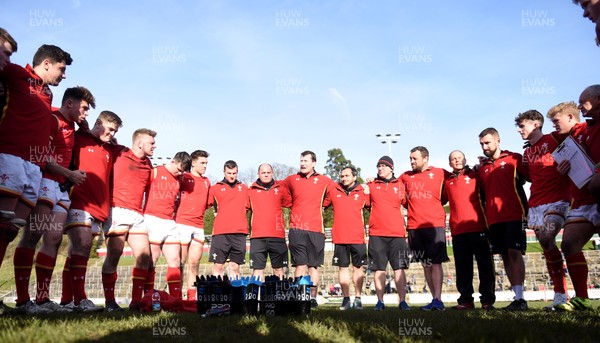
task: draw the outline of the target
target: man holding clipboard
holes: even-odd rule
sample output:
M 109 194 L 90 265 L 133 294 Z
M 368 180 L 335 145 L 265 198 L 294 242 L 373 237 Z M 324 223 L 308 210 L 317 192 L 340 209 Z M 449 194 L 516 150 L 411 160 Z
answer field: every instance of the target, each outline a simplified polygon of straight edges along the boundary
M 597 202 L 590 192 L 587 185 L 581 183 L 581 188 L 571 187 L 573 202 L 566 221 L 561 248 L 564 254 L 570 276 L 575 290 L 576 296 L 564 304 L 556 307 L 558 310 L 571 311 L 592 309 L 587 291 L 588 271 L 587 262 L 582 252 L 583 247 L 595 233 L 600 232 L 600 215 Z M 587 128 L 583 134 L 581 142 L 585 150 L 581 154 L 585 156 L 585 151 L 592 161 L 598 163 L 600 159 L 600 123 L 600 85 L 594 85 L 584 89 L 579 98 L 579 108 L 582 114 L 587 120 Z M 566 173 L 571 169 L 581 168 L 580 164 L 576 166 L 565 160 L 558 165 L 559 172 Z

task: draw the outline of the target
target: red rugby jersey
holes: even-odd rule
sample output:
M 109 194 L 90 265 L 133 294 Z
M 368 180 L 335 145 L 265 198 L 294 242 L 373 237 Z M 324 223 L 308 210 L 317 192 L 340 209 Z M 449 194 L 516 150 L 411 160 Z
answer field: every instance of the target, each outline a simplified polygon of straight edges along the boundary
M 578 143 L 583 145 L 584 144 L 584 140 L 587 135 L 588 123 L 586 122 L 582 122 L 574 125 L 570 132 L 570 134 Z
M 0 120 L 0 152 L 20 157 L 24 160 L 43 166 L 50 149 L 49 145 L 50 129 L 55 122 L 51 116 L 52 91 L 34 71 L 30 64 L 24 68 L 10 62 L 0 73 L 0 78 L 6 86 L 6 104 L 2 109 Z
M 395 237 L 406 237 L 406 229 L 401 207 L 405 197 L 404 188 L 400 180 L 395 178 L 389 182 L 377 179 L 372 182 L 368 183 L 370 195 L 371 214 L 369 220 L 369 236 Z
M 144 209 L 144 214 L 151 215 L 162 219 L 173 220 L 175 213 L 175 203 L 180 190 L 180 185 L 179 178 L 171 174 L 163 164 L 153 169 Z
M 583 145 L 587 151 L 587 154 L 594 163 L 600 163 L 600 123 L 599 122 L 587 122 L 587 128 L 584 135 L 583 141 Z M 570 184 L 574 185 L 571 188 L 573 192 L 573 198 L 572 208 L 577 208 L 584 205 L 589 205 L 597 203 L 596 199 L 590 193 L 587 185 L 586 185 L 580 189 L 576 187 L 573 183 Z
M 116 156 L 113 168 L 112 181 L 111 206 L 125 208 L 143 215 L 143 207 L 144 195 L 149 187 L 152 170 L 152 164 L 148 158 L 141 159 L 134 155 L 130 149 L 122 146 L 118 146 L 121 150 Z
M 233 187 L 221 180 L 210 188 L 208 202 L 208 206 L 214 206 L 216 215 L 213 226 L 213 235 L 226 234 L 248 234 L 248 224 L 246 216 L 247 198 L 248 187 L 238 181 Z
M 404 204 L 407 209 L 407 226 L 408 230 L 439 227 L 446 228 L 446 214 L 443 206 L 446 202 L 442 195 L 444 180 L 449 173 L 443 169 L 430 166 L 422 171 L 408 171 L 402 174 L 400 178 L 404 186 L 404 190 L 406 195 Z
M 448 199 L 450 210 L 449 224 L 452 235 L 456 235 L 473 232 L 481 232 L 486 230 L 487 226 L 481 195 L 481 183 L 478 172 L 471 170 L 466 171 L 463 169 L 457 174 L 453 173 L 449 173 L 446 177 L 444 184 L 444 196 Z
M 51 137 L 49 154 L 57 164 L 67 169 L 69 169 L 72 157 L 73 150 L 75 142 L 75 126 L 74 122 L 68 122 L 59 111 L 54 111 L 52 117 L 57 123 L 57 125 L 52 127 L 50 137 Z M 61 183 L 65 183 L 65 177 L 49 173 L 45 171 L 43 173 L 43 177 Z
M 527 174 L 523 161 L 522 155 L 508 151 L 502 150 L 500 157 L 496 160 L 487 159 L 483 161 L 479 169 L 480 178 L 481 178 L 486 199 L 485 212 L 489 225 L 504 222 L 523 220 L 526 216 L 527 206 L 527 200 L 521 182 L 517 182 L 517 179 L 523 180 L 523 175 Z
M 70 208 L 75 209 L 83 210 L 89 213 L 97 220 L 104 221 L 107 219 L 110 208 L 110 191 L 109 184 L 114 158 L 111 150 L 105 147 L 104 143 L 90 134 L 81 130 L 75 131 L 75 145 L 73 151 L 73 164 L 79 170 L 85 171 L 87 175 L 86 180 L 81 184 L 73 187 L 70 194 L 71 202 Z
M 288 188 L 292 198 L 292 204 L 290 218 L 290 228 L 324 233 L 323 220 L 323 213 L 322 206 L 326 191 L 330 187 L 335 186 L 335 183 L 327 176 L 315 172 L 308 177 L 300 173 L 288 176 L 282 183 Z
M 191 173 L 185 172 L 182 177 L 180 200 L 176 216 L 176 222 L 180 224 L 187 225 L 199 228 L 204 228 L 204 214 L 207 208 L 208 196 L 211 185 L 209 179 L 204 176 L 196 176 Z
M 364 188 L 359 184 L 347 194 L 345 188 L 340 184 L 335 185 L 337 186 L 329 188 L 324 201 L 323 207 L 333 206 L 333 212 L 334 214 L 332 232 L 332 239 L 334 244 L 365 244 L 365 226 L 363 214 L 363 209 L 370 206 L 370 200 L 369 195 L 364 194 Z
M 268 237 L 281 238 L 285 238 L 285 224 L 283 216 L 282 207 L 291 207 L 291 198 L 288 190 L 277 180 L 268 190 L 255 181 L 248 190 L 248 197 L 247 208 L 252 211 L 251 220 L 251 238 L 263 238 Z
M 559 144 L 560 136 L 555 133 L 543 135 L 540 140 L 526 149 L 523 154 L 525 165 L 528 169 L 528 174 L 531 182 L 530 195 L 528 206 L 529 208 L 545 204 L 553 203 L 559 201 L 570 201 L 570 196 L 569 185 L 570 181 L 568 176 L 559 174 L 552 154 Z

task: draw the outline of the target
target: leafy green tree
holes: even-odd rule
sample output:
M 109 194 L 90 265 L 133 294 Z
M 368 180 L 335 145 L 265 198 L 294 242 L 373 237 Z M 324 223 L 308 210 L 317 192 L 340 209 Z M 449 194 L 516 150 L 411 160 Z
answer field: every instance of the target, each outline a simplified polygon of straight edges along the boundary
M 328 150 L 328 159 L 325 166 L 325 174 L 330 177 L 333 181 L 339 182 L 339 177 L 340 173 L 345 167 L 349 166 L 353 166 L 351 160 L 346 159 L 341 149 L 337 148 L 332 149 Z M 358 175 L 357 182 L 362 183 L 364 182 L 360 176 L 361 168 L 354 166 L 358 170 Z

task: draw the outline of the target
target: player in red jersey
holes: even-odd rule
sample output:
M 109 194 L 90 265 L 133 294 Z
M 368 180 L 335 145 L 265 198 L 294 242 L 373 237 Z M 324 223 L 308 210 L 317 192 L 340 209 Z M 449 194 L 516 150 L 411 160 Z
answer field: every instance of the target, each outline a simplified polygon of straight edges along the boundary
M 10 221 L 14 219 L 14 211 L 0 211 L 0 267 L 4 256 L 6 247 L 14 238 L 16 231 L 6 229 L 4 228 L 10 226 Z M 17 52 L 17 43 L 13 37 L 4 29 L 0 27 L 0 71 L 2 71 L 7 64 L 10 63 L 10 58 L 13 53 Z M 5 89 L 4 83 L 0 80 L 0 108 L 4 108 L 6 102 Z M 2 300 L 0 300 L 0 313 L 4 312 L 5 306 Z
M 316 299 L 319 280 L 319 267 L 324 263 L 324 253 L 325 239 L 322 214 L 322 205 L 327 188 L 335 185 L 330 178 L 315 171 L 316 161 L 316 154 L 311 151 L 305 151 L 301 154 L 300 165 L 300 170 L 297 174 L 288 176 L 283 182 L 290 192 L 292 199 L 292 204 L 290 218 L 290 228 L 288 236 L 292 262 L 295 267 L 295 277 L 304 276 L 308 271 L 313 285 L 311 289 L 311 307 L 319 306 Z
M 600 214 L 596 200 L 590 193 L 587 184 L 580 189 L 575 189 L 572 206 L 567 216 L 561 248 L 564 253 L 569 275 L 574 287 L 576 296 L 570 299 L 567 303 L 557 307 L 557 309 L 568 311 L 592 309 L 587 290 L 588 272 L 588 266 L 582 248 L 594 234 L 600 232 Z M 579 108 L 582 114 L 587 120 L 587 129 L 583 141 L 583 145 L 587 151 L 589 157 L 596 163 L 600 162 L 600 85 L 593 85 L 586 88 L 579 97 Z M 570 165 L 561 163 L 558 170 L 565 173 L 569 171 Z
M 51 155 L 44 171 L 37 203 L 29 216 L 28 225 L 24 229 L 14 255 L 14 263 L 17 294 L 17 310 L 25 312 L 38 311 L 32 308 L 36 306 L 31 303 L 28 290 L 30 273 L 33 263 L 36 246 L 43 235 L 43 242 L 35 259 L 37 283 L 36 305 L 41 308 L 56 312 L 70 311 L 49 299 L 49 288 L 64 227 L 71 201 L 65 183 L 79 185 L 86 179 L 85 171 L 68 169 L 71 162 L 74 141 L 75 123 L 82 124 L 87 116 L 90 107 L 95 108 L 95 98 L 89 90 L 83 87 L 75 87 L 66 89 L 63 97 L 61 108 L 53 113 L 57 126 L 52 132 L 52 139 L 49 148 Z
M 596 41 L 596 45 L 600 45 L 600 1 L 594 0 L 573 0 L 573 3 L 580 5 L 584 11 L 583 16 L 587 18 L 595 24 Z
M 400 310 L 410 310 L 410 306 L 406 302 L 406 277 L 404 269 L 408 269 L 410 262 L 410 253 L 406 237 L 405 221 L 402 212 L 402 204 L 405 200 L 404 187 L 400 180 L 395 177 L 393 172 L 394 162 L 389 156 L 382 156 L 377 163 L 377 178 L 368 183 L 370 198 L 369 238 L 368 247 L 369 269 L 375 271 L 374 276 L 375 289 L 378 300 L 374 310 L 379 311 L 386 309 L 383 299 L 386 281 L 386 272 L 388 261 L 394 272 L 394 278 L 398 294 Z
M 75 132 L 75 143 L 72 164 L 76 169 L 86 171 L 87 177 L 84 182 L 73 187 L 70 194 L 71 203 L 65 226 L 65 231 L 69 238 L 70 244 L 62 275 L 62 295 L 60 305 L 81 312 L 95 312 L 102 311 L 103 307 L 95 305 L 92 301 L 88 299 L 85 290 L 85 281 L 88 259 L 92 247 L 93 237 L 99 235 L 101 229 L 108 217 L 110 209 L 109 181 L 114 159 L 112 151 L 109 147 L 122 124 L 121 118 L 116 114 L 110 111 L 102 111 L 99 115 L 90 131 L 80 129 Z
M 370 206 L 370 200 L 369 193 L 365 194 L 364 188 L 357 182 L 358 172 L 356 168 L 351 165 L 342 169 L 340 173 L 340 181 L 336 186 L 329 189 L 323 204 L 324 207 L 333 206 L 334 216 L 332 230 L 332 240 L 335 246 L 332 264 L 339 267 L 338 276 L 344 297 L 340 310 L 346 310 L 352 308 L 362 310 L 362 303 L 361 298 L 364 276 L 363 266 L 367 266 L 367 255 L 365 239 L 365 226 L 363 214 L 363 209 Z M 352 279 L 355 291 L 355 296 L 352 307 L 350 301 L 350 282 L 349 271 L 350 259 L 353 267 Z
M 566 303 L 567 297 L 566 281 L 562 255 L 556 244 L 556 236 L 562 228 L 570 205 L 569 176 L 559 174 L 552 153 L 559 145 L 560 137 L 558 132 L 543 135 L 542 130 L 544 119 L 541 113 L 535 110 L 530 110 L 518 115 L 515 119 L 515 124 L 518 132 L 528 145 L 523 154 L 525 165 L 528 169 L 531 185 L 528 205 L 529 209 L 527 222 L 529 228 L 534 230 L 543 250 L 548 270 L 554 286 L 554 293 L 553 306 L 546 309 L 552 309 L 558 305 Z
M 214 262 L 213 269 L 213 275 L 224 275 L 224 264 L 229 258 L 229 278 L 233 279 L 240 276 L 240 265 L 245 263 L 246 243 L 246 237 L 248 233 L 248 224 L 246 216 L 247 200 L 247 193 L 248 187 L 237 180 L 238 168 L 236 161 L 229 160 L 224 163 L 224 179 L 212 186 L 209 192 L 208 206 L 214 206 L 215 218 L 213 229 L 212 243 L 210 249 L 209 262 Z
M 208 196 L 210 188 L 210 180 L 204 174 L 206 171 L 209 153 L 202 150 L 197 150 L 191 153 L 191 170 L 182 175 L 180 198 L 176 216 L 176 221 L 179 232 L 181 247 L 181 262 L 183 267 L 187 259 L 188 264 L 187 283 L 187 300 L 196 300 L 196 290 L 193 285 L 196 280 L 198 273 L 199 262 L 202 256 L 205 238 L 204 231 L 204 214 L 207 208 Z
M 284 267 L 288 267 L 288 250 L 285 238 L 285 226 L 282 208 L 291 206 L 291 197 L 286 187 L 282 186 L 280 182 L 273 179 L 273 170 L 271 165 L 264 163 L 258 167 L 258 178 L 251 186 L 248 191 L 248 198 L 247 209 L 251 211 L 250 266 L 253 270 L 253 275 L 262 278 L 268 255 L 270 257 L 273 274 L 283 278 L 284 274 Z
M 13 53 L 17 52 L 17 47 L 18 49 L 17 43 L 13 37 L 4 29 L 0 27 L 0 72 L 7 65 L 10 63 L 10 58 Z M 0 94 L 4 94 L 1 91 Z
M 154 267 L 162 251 L 168 266 L 166 277 L 170 294 L 177 298 L 182 298 L 180 261 L 180 242 L 179 231 L 174 219 L 176 202 L 180 189 L 180 177 L 184 170 L 190 169 L 191 159 L 187 152 L 177 152 L 167 165 L 159 166 L 153 169 L 150 187 L 147 193 L 144 215 L 144 221 L 147 226 L 152 258 L 151 264 L 149 269 L 150 279 L 146 284 L 144 292 L 152 291 L 154 287 L 153 281 Z
M 0 71 L 2 71 L 6 65 L 10 64 L 10 59 L 13 53 L 17 52 L 17 43 L 13 37 L 4 29 L 0 27 Z M 0 108 L 3 108 L 6 102 L 5 86 L 3 82 L 0 82 Z M 6 218 L 4 213 L 0 212 L 0 220 L 4 221 L 8 221 L 13 218 L 14 218 L 12 213 L 8 214 L 9 218 Z
M 25 68 L 9 63 L 0 72 L 0 82 L 5 86 L 6 100 L 3 104 L 0 116 L 0 213 L 4 219 L 0 224 L 0 262 L 2 261 L 8 245 L 16 236 L 20 227 L 25 226 L 25 220 L 36 203 L 42 176 L 40 166 L 44 166 L 49 151 L 50 128 L 56 124 L 51 115 L 52 93 L 49 86 L 57 86 L 65 77 L 66 66 L 72 63 L 70 55 L 58 47 L 50 45 L 42 45 L 33 57 L 33 68 L 29 65 Z
M 139 129 L 133 132 L 131 149 L 120 146 L 115 147 L 115 160 L 112 173 L 111 212 L 111 226 L 103 229 L 106 237 L 107 254 L 102 267 L 102 279 L 105 296 L 106 311 L 122 311 L 121 307 L 115 302 L 114 289 L 117 279 L 117 265 L 124 248 L 125 240 L 129 244 L 135 259 L 135 264 L 132 274 L 132 281 L 133 285 L 130 306 L 130 310 L 138 310 L 151 259 L 147 228 L 144 223 L 143 210 L 143 202 L 150 184 L 152 165 L 148 157 L 152 156 L 155 148 L 155 140 L 156 132 L 148 129 Z
M 456 284 L 459 292 L 458 305 L 453 308 L 460 310 L 474 309 L 473 288 L 473 257 L 477 262 L 479 282 L 480 301 L 484 310 L 494 309 L 495 296 L 494 287 L 495 278 L 494 273 L 494 267 L 487 238 L 487 224 L 483 207 L 481 191 L 481 182 L 478 172 L 469 168 L 463 152 L 457 149 L 449 154 L 449 164 L 453 172 L 446 176 L 444 183 L 444 196 L 448 199 L 450 211 L 449 226 L 451 231 L 456 273 Z
M 485 206 L 485 212 L 489 227 L 489 240 L 492 247 L 492 253 L 501 255 L 504 263 L 504 267 L 512 288 L 515 293 L 515 300 L 504 309 L 520 311 L 528 309 L 527 303 L 523 296 L 523 285 L 525 277 L 525 266 L 523 258 L 526 249 L 525 230 L 524 222 L 527 214 L 527 207 L 526 196 L 523 189 L 523 185 L 527 176 L 527 170 L 523 163 L 523 158 L 520 154 L 500 149 L 500 137 L 498 131 L 493 128 L 486 128 L 479 135 L 479 139 L 485 158 L 480 162 L 479 173 L 482 183 L 486 199 Z
M 444 180 L 449 173 L 444 169 L 428 166 L 429 152 L 424 146 L 418 146 L 411 149 L 410 158 L 412 170 L 402 174 L 400 178 L 405 188 L 406 197 L 404 205 L 407 209 L 407 224 L 409 243 L 413 255 L 413 259 L 422 263 L 424 274 L 432 296 L 432 301 L 420 309 L 425 310 L 445 310 L 444 304 L 441 299 L 443 276 L 443 270 L 442 263 L 449 260 L 447 255 L 445 234 L 446 220 L 446 214 L 443 206 L 447 201 L 442 197 Z

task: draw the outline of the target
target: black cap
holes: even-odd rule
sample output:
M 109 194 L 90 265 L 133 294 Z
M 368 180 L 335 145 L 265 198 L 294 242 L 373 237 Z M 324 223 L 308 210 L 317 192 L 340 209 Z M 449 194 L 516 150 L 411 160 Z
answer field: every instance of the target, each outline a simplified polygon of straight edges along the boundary
M 390 157 L 386 155 L 382 157 L 381 157 L 378 162 L 377 165 L 378 166 L 381 164 L 383 164 L 389 167 L 393 170 L 394 168 L 394 163 L 391 157 Z

